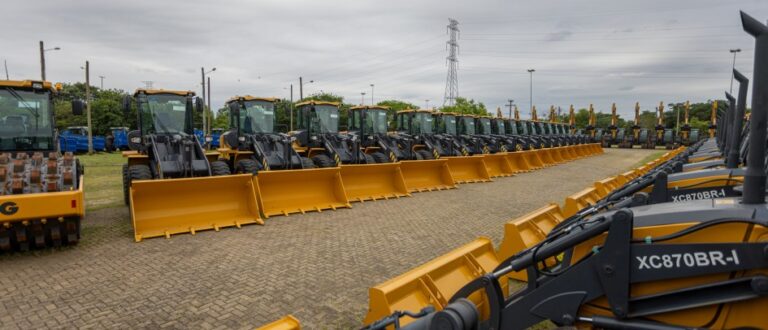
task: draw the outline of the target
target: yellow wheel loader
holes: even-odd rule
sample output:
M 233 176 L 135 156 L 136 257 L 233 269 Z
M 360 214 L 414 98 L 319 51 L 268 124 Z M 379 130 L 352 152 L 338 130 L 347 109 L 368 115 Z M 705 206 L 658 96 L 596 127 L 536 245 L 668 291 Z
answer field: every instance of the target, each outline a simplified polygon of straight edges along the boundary
M 256 193 L 251 174 L 232 175 L 228 163 L 218 159 L 218 153 L 206 153 L 194 133 L 193 120 L 194 112 L 202 112 L 202 101 L 189 91 L 139 89 L 132 96 L 126 96 L 122 104 L 127 115 L 134 101 L 138 111 L 138 130 L 129 133 L 129 146 L 131 150 L 123 153 L 127 160 L 123 168 L 125 197 L 130 208 L 135 241 L 153 237 L 167 237 L 180 233 L 194 234 L 198 231 L 240 226 L 250 224 L 263 224 L 257 204 Z
M 43 248 L 77 244 L 80 238 L 81 220 L 85 213 L 83 189 L 83 168 L 72 153 L 59 154 L 53 100 L 61 86 L 44 81 L 24 81 L 0 80 L 0 252 L 11 251 L 25 251 L 36 248 Z M 82 101 L 73 101 L 73 114 L 82 115 Z

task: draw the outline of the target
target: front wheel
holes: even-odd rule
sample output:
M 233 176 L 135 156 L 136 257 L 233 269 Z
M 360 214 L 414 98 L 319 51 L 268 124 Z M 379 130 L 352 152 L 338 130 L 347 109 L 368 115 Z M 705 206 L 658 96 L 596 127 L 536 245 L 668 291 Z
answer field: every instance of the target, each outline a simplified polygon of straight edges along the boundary
M 319 154 L 312 157 L 312 160 L 316 166 L 322 168 L 333 167 L 336 165 L 334 161 L 327 155 L 323 154 Z
M 238 173 L 257 174 L 259 167 L 259 163 L 252 159 L 242 159 L 237 162 L 236 172 Z
M 423 160 L 430 160 L 434 159 L 433 154 L 426 150 L 422 150 L 424 149 L 420 150 L 417 150 L 416 152 L 420 159 L 421 158 Z
M 304 169 L 310 169 L 315 168 L 315 165 L 311 159 L 303 157 L 301 157 L 301 162 L 303 170 Z
M 130 205 L 130 188 L 132 181 L 137 180 L 152 180 L 152 173 L 149 166 L 145 165 L 132 165 L 127 167 L 127 177 L 124 181 L 124 186 L 123 186 L 126 205 Z
M 230 169 L 227 163 L 223 161 L 214 161 L 210 163 L 211 167 L 211 174 L 214 176 L 219 176 L 230 175 L 231 173 Z
M 388 163 L 391 161 L 390 160 L 384 153 L 380 152 L 374 152 L 370 154 L 373 159 L 374 159 L 376 163 Z

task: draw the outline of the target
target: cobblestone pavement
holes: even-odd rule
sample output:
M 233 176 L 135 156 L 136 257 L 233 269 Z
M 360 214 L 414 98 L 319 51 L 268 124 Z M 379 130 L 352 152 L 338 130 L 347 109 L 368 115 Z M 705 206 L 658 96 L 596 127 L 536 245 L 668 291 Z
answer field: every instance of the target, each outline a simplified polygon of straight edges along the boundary
M 105 209 L 89 213 L 84 223 L 82 243 L 72 248 L 0 256 L 0 329 L 25 328 L 253 328 L 292 312 L 309 329 L 359 328 L 367 308 L 367 289 L 482 235 L 491 237 L 497 245 L 503 236 L 503 223 L 552 201 L 562 202 L 565 196 L 582 189 L 596 180 L 625 171 L 653 151 L 611 149 L 601 155 L 507 178 L 500 178 L 491 183 L 466 184 L 455 190 L 414 194 L 411 198 L 355 204 L 353 209 L 270 218 L 265 225 L 179 236 L 133 243 L 127 208 Z

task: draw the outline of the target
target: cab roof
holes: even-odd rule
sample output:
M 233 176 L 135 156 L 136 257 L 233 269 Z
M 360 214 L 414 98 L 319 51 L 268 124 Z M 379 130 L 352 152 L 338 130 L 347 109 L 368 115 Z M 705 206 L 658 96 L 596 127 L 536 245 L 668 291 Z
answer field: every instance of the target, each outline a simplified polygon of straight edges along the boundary
M 33 84 L 41 84 L 42 89 L 50 91 L 57 91 L 61 89 L 61 85 L 56 83 L 55 89 L 53 84 L 49 81 L 29 80 L 0 80 L 0 87 L 23 88 L 29 88 L 29 89 L 33 88 Z
M 314 100 L 310 100 L 306 101 L 300 102 L 296 104 L 297 107 L 301 106 L 310 105 L 325 105 L 336 106 L 336 107 L 340 106 L 340 103 L 338 102 L 318 101 Z
M 389 110 L 390 108 L 386 106 L 381 106 L 375 105 L 377 106 L 355 106 L 350 108 L 350 110 L 364 110 L 368 109 L 377 110 Z
M 407 109 L 403 110 L 397 111 L 398 115 L 400 113 L 410 113 L 414 112 L 419 113 L 434 113 L 436 112 L 432 109 Z
M 435 112 L 434 115 L 445 115 L 458 116 L 459 114 L 451 112 Z
M 142 88 L 138 89 L 134 92 L 134 96 L 138 95 L 139 93 L 143 93 L 147 95 L 169 94 L 183 96 L 195 96 L 195 92 L 191 91 L 170 90 L 158 89 L 140 89 Z
M 242 99 L 244 101 L 259 101 L 270 102 L 274 103 L 279 101 L 280 99 L 272 97 L 257 97 L 249 95 L 244 95 L 246 96 L 235 96 L 226 101 L 226 103 L 230 103 L 234 101 Z

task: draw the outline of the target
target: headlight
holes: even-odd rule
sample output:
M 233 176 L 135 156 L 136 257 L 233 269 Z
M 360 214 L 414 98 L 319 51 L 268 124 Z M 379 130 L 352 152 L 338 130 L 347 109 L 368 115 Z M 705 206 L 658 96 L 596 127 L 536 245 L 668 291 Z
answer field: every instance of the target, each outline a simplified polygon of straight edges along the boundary
M 205 136 L 205 141 L 208 142 L 212 142 L 213 138 L 212 140 L 212 137 L 208 136 L 206 138 Z
M 244 136 L 240 136 L 238 139 L 239 142 L 243 142 L 245 141 L 245 137 Z
M 131 143 L 137 144 L 141 143 L 141 137 L 132 137 L 131 139 Z
M 318 139 L 317 136 L 311 136 L 310 139 L 314 141 L 316 141 Z
M 32 88 L 35 89 L 43 89 L 43 84 L 38 82 L 36 82 L 32 84 Z
M 369 141 L 370 140 L 373 140 L 373 136 L 368 136 Z

